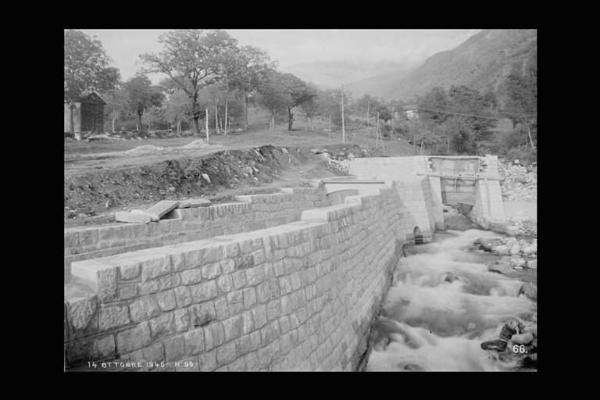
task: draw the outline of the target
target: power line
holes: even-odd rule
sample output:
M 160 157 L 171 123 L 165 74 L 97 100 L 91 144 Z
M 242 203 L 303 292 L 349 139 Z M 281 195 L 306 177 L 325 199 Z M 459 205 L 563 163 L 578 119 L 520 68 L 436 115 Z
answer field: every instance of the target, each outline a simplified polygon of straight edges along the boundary
M 526 117 L 537 116 L 537 113 L 527 114 L 517 114 L 507 113 L 503 112 L 498 114 L 501 116 L 488 116 L 480 114 L 473 114 L 461 113 L 449 111 L 442 110 L 430 109 L 419 107 L 416 111 L 425 111 L 457 115 L 468 116 L 480 118 L 492 119 L 496 120 L 501 119 L 503 115 Z

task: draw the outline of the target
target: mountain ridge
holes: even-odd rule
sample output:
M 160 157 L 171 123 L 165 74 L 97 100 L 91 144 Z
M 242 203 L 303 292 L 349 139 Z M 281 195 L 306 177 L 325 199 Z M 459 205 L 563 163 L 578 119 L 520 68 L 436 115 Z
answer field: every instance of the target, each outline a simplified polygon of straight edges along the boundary
M 388 99 L 398 99 L 409 101 L 437 86 L 448 88 L 452 85 L 465 85 L 483 91 L 492 90 L 497 92 L 505 77 L 515 68 L 524 71 L 533 63 L 537 64 L 537 30 L 532 29 L 522 30 L 484 30 L 472 36 L 453 49 L 436 53 L 425 60 L 421 65 L 406 71 L 378 75 L 364 80 L 351 83 L 346 86 L 357 96 L 367 93 Z

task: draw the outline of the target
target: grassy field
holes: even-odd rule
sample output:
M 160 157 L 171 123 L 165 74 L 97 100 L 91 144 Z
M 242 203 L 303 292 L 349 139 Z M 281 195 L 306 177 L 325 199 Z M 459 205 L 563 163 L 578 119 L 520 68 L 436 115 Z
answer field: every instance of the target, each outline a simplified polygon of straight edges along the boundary
M 302 147 L 317 148 L 321 146 L 342 144 L 341 132 L 326 132 L 323 126 L 308 131 L 305 121 L 299 120 L 295 123 L 293 131 L 287 131 L 287 124 L 280 124 L 274 129 L 264 129 L 264 123 L 256 122 L 246 132 L 232 132 L 227 135 L 210 134 L 210 146 L 188 149 L 180 148 L 198 139 L 205 139 L 205 135 L 164 138 L 153 138 L 137 140 L 106 139 L 90 141 L 64 140 L 64 167 L 66 176 L 84 174 L 92 171 L 146 165 L 163 161 L 202 156 L 213 152 L 267 145 L 286 147 Z M 386 139 L 375 149 L 375 133 L 366 129 L 355 131 L 349 128 L 346 132 L 346 143 L 359 145 L 364 148 L 371 148 L 373 154 L 383 156 L 403 156 L 415 154 L 411 145 L 404 139 Z M 126 154 L 122 152 L 146 145 L 156 146 L 164 149 L 143 154 Z

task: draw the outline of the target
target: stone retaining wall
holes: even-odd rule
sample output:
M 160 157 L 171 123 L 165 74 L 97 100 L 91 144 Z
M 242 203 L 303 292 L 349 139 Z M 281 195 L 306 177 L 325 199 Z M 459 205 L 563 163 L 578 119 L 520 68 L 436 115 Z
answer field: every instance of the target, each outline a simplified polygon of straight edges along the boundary
M 326 206 L 343 202 L 344 197 L 353 193 L 349 192 L 328 196 L 322 188 L 282 188 L 281 193 L 240 196 L 236 196 L 236 203 L 217 204 L 207 207 L 176 209 L 166 219 L 146 224 L 124 223 L 87 227 L 69 228 L 64 230 L 65 254 L 65 280 L 70 280 L 70 263 L 81 260 L 101 257 L 179 242 L 196 240 L 223 235 L 251 231 L 288 223 L 299 220 L 302 211 L 309 208 Z
M 392 270 L 397 263 L 401 244 L 414 227 L 398 194 L 396 184 L 381 190 L 379 194 L 339 196 L 345 203 L 303 211 L 299 221 L 252 231 L 221 236 L 71 263 L 73 276 L 90 287 L 95 295 L 69 298 L 65 302 L 65 361 L 69 368 L 88 368 L 88 362 L 95 361 L 99 370 L 103 362 L 112 370 L 189 370 L 196 371 L 279 370 L 355 370 L 366 350 L 370 323 L 377 312 Z M 269 212 L 266 204 L 261 212 Z

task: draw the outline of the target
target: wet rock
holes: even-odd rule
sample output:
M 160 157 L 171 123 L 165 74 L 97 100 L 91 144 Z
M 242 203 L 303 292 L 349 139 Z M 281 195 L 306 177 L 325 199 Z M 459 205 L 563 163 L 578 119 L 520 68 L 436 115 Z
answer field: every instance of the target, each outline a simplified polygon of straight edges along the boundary
M 527 265 L 527 261 L 524 259 L 520 257 L 514 257 L 510 259 L 510 264 L 513 268 L 520 269 L 521 269 Z
M 534 338 L 532 333 L 530 332 L 526 332 L 521 334 L 516 334 L 512 336 L 511 341 L 516 344 L 524 345 L 528 344 L 532 342 Z
M 499 335 L 500 339 L 507 340 L 505 341 L 511 340 L 512 336 L 516 334 L 516 329 L 514 329 L 507 325 L 503 325 L 502 327 Z
M 511 318 L 503 323 L 499 334 L 499 338 L 507 341 L 511 339 L 514 334 L 519 334 L 523 331 L 525 327 L 522 322 L 515 318 Z
M 502 241 L 499 239 L 479 239 L 474 243 L 478 245 L 480 249 L 485 251 L 490 252 L 494 251 L 494 248 L 500 245 L 502 245 Z
M 490 350 L 502 352 L 506 349 L 507 345 L 507 341 L 499 339 L 488 341 L 481 343 L 481 348 L 485 350 Z
M 519 255 L 521 251 L 520 246 L 518 244 L 514 244 L 510 249 L 510 254 L 514 256 L 517 255 Z
M 522 248 L 522 253 L 527 256 L 531 256 L 536 254 L 537 252 L 537 246 L 530 244 L 531 245 L 527 245 Z
M 530 354 L 523 358 L 522 365 L 523 368 L 537 368 L 537 353 L 532 353 L 534 354 Z
M 508 274 L 512 272 L 512 269 L 509 263 L 501 261 L 497 261 L 487 266 L 490 272 L 492 272 L 504 274 Z
M 532 300 L 537 301 L 537 286 L 531 282 L 527 282 L 521 287 L 518 294 L 520 295 L 523 294 L 527 297 Z
M 510 253 L 509 248 L 505 245 L 497 245 L 499 246 L 494 246 L 492 249 L 492 251 L 500 255 L 509 255 Z
M 444 276 L 443 280 L 446 282 L 452 283 L 453 282 L 460 279 L 459 278 L 457 275 L 452 272 L 447 272 Z
M 402 367 L 402 364 L 398 365 L 403 368 L 402 369 L 402 370 L 411 372 L 418 371 L 423 371 L 426 370 L 422 367 L 416 364 L 407 364 Z

